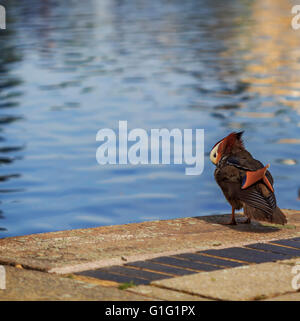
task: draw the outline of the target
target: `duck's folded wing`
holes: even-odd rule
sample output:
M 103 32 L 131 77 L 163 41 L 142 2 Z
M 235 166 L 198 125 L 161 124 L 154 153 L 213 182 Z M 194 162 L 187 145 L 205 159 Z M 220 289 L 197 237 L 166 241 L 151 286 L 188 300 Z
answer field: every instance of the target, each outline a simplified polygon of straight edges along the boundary
M 273 187 L 273 179 L 271 174 L 268 170 L 269 164 L 265 166 L 260 162 L 252 158 L 251 156 L 247 158 L 243 157 L 236 157 L 232 156 L 227 159 L 227 165 L 233 166 L 241 170 L 242 174 L 242 184 L 240 188 L 245 189 L 260 181 L 261 179 L 268 188 L 272 192 L 274 192 Z
M 271 217 L 274 211 L 277 206 L 276 203 L 276 199 L 274 193 L 268 190 L 267 189 L 263 184 L 259 184 L 251 187 L 247 189 L 242 189 L 240 190 L 239 199 L 250 206 L 261 210 Z
M 277 206 L 273 188 L 273 179 L 271 173 L 267 170 L 268 166 L 265 166 L 260 162 L 256 160 L 251 157 L 236 157 L 232 156 L 227 159 L 227 164 L 236 168 L 240 170 L 241 184 L 241 188 L 239 192 L 239 199 L 250 206 L 261 210 L 267 215 L 271 217 L 274 210 Z

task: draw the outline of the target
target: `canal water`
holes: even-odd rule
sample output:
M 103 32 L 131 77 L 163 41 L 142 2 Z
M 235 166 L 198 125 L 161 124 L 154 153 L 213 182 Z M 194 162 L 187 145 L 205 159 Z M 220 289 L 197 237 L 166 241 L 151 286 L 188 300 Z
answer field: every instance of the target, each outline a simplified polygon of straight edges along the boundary
M 0 31 L 0 237 L 52 231 L 192 216 L 198 216 L 229 212 L 230 208 L 214 180 L 214 167 L 209 160 L 209 151 L 214 144 L 230 132 L 244 130 L 245 145 L 252 155 L 265 164 L 270 163 L 279 207 L 299 209 L 298 190 L 300 186 L 299 144 L 300 120 L 300 30 L 292 30 L 291 0 L 240 1 L 194 0 L 188 1 L 105 0 L 65 1 L 11 0 L 3 2 L 7 14 L 6 29 Z M 96 160 L 96 151 L 99 146 L 95 136 L 101 127 L 117 130 L 119 120 L 127 120 L 128 129 L 141 128 L 149 131 L 153 128 L 205 129 L 205 171 L 199 176 L 185 176 L 185 165 L 144 165 L 100 166 Z

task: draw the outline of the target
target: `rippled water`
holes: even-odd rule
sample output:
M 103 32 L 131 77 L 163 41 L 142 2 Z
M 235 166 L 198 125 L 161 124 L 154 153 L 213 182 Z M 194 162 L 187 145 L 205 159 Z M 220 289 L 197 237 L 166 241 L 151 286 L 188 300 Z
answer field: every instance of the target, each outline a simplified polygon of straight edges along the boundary
M 291 3 L 285 0 L 245 1 L 212 1 L 123 1 L 119 0 L 55 1 L 10 1 L 5 2 L 8 16 L 6 31 L 0 30 L 0 162 L 1 166 L 0 187 L 0 237 L 40 232 L 190 216 L 204 215 L 229 211 L 229 207 L 213 178 L 214 166 L 209 162 L 208 153 L 212 145 L 233 130 L 245 129 L 245 145 L 253 155 L 264 163 L 270 162 L 279 205 L 284 208 L 299 208 L 298 193 L 299 184 L 300 76 L 300 32 L 291 29 Z M 116 166 L 99 166 L 94 155 L 99 144 L 95 139 L 98 129 L 107 127 L 117 129 L 119 120 L 127 120 L 129 129 L 134 128 L 205 128 L 205 172 L 200 176 L 185 176 L 183 166 L 174 165 Z

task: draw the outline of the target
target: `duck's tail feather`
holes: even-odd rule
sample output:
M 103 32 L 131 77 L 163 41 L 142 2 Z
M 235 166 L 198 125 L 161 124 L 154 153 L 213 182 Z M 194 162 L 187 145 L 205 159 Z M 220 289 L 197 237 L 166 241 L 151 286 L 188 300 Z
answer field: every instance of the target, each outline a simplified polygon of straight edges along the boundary
M 274 208 L 273 212 L 271 215 L 267 213 L 260 209 L 244 204 L 244 214 L 251 219 L 257 220 L 260 221 L 264 221 L 276 224 L 280 224 L 283 225 L 287 223 L 287 221 L 286 217 L 279 207 Z

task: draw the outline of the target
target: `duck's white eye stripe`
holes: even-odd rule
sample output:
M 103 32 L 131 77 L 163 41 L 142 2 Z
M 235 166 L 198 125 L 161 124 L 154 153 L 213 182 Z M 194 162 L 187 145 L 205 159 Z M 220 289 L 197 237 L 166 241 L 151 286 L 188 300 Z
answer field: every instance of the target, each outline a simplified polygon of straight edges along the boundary
M 218 143 L 211 151 L 210 154 L 210 159 L 215 165 L 216 161 L 217 155 L 218 154 L 217 152 L 219 145 Z

